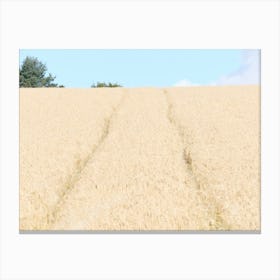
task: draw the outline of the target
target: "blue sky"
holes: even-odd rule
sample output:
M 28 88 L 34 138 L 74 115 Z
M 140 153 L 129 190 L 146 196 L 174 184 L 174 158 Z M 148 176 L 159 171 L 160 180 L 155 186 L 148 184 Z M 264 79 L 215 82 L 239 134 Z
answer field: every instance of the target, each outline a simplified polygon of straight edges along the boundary
M 90 87 L 93 82 L 116 82 L 126 87 L 139 87 L 150 86 L 157 87 L 180 86 L 205 85 L 234 84 L 255 84 L 259 83 L 259 60 L 260 52 L 256 50 L 190 50 L 186 49 L 156 50 L 88 50 L 81 49 L 73 50 L 68 49 L 30 50 L 25 49 L 20 51 L 20 65 L 27 56 L 37 57 L 41 61 L 47 65 L 48 72 L 56 76 L 56 82 L 65 86 L 65 87 L 86 88 Z

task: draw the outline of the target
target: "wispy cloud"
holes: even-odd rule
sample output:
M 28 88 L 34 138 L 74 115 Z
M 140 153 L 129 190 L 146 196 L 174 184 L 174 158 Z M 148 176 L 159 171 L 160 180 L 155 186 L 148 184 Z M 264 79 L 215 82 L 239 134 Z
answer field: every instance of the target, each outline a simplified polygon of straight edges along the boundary
M 215 81 L 203 85 L 207 86 L 208 85 L 212 86 L 219 85 L 237 85 L 256 84 L 260 84 L 260 50 L 255 50 L 242 50 L 242 54 L 240 67 L 236 70 L 226 75 L 222 76 Z M 172 86 L 181 87 L 199 86 L 201 84 L 194 83 L 190 80 L 186 78 L 178 81 Z
M 189 80 L 188 79 L 184 79 L 182 80 L 181 80 L 175 83 L 173 86 L 178 87 L 193 86 L 197 86 L 200 84 L 193 83 Z
M 223 76 L 213 83 L 210 84 L 215 85 L 230 85 L 253 84 L 260 84 L 260 51 L 258 50 L 244 50 L 242 54 L 242 60 L 241 65 L 237 70 L 233 72 L 228 75 Z

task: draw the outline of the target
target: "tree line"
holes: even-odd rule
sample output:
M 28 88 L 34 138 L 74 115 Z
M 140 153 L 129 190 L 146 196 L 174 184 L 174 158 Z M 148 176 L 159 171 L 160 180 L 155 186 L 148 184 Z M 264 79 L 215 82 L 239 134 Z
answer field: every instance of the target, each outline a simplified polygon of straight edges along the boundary
M 27 56 L 20 67 L 19 72 L 19 86 L 22 88 L 26 88 L 49 87 L 59 87 L 63 89 L 64 85 L 60 85 L 55 82 L 56 77 L 49 73 L 47 73 L 47 66 L 35 57 Z M 113 88 L 114 87 L 122 87 L 119 83 L 115 83 L 98 82 L 91 85 L 92 88 L 109 87 Z

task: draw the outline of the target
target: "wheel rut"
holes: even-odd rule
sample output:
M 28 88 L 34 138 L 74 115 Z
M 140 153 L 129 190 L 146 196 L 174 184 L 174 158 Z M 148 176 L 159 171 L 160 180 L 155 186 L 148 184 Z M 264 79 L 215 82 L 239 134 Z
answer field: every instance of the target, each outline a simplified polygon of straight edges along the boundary
M 168 94 L 167 90 L 163 90 L 166 99 L 167 107 L 167 111 L 166 115 L 168 120 L 175 128 L 180 137 L 183 144 L 182 156 L 186 171 L 187 177 L 191 179 L 192 184 L 186 181 L 185 182 L 186 187 L 190 188 L 190 185 L 194 186 L 194 191 L 196 191 L 199 196 L 204 203 L 205 207 L 212 208 L 211 215 L 212 216 L 209 220 L 209 229 L 212 230 L 221 230 L 221 229 L 225 230 L 230 229 L 230 225 L 228 225 L 223 217 L 222 207 L 217 201 L 213 195 L 207 193 L 207 183 L 201 181 L 195 173 L 194 171 L 193 160 L 191 153 L 191 151 L 188 147 L 191 142 L 188 135 L 185 133 L 185 129 L 181 125 L 176 119 L 174 113 L 174 107 L 170 98 Z M 207 181 L 204 177 L 203 181 Z
M 75 186 L 80 179 L 84 170 L 88 164 L 92 159 L 99 148 L 100 148 L 110 132 L 111 125 L 112 121 L 115 117 L 124 101 L 126 97 L 126 93 L 124 92 L 119 103 L 115 107 L 114 105 L 110 116 L 104 119 L 104 124 L 101 136 L 98 142 L 93 147 L 90 153 L 85 158 L 77 160 L 74 172 L 69 175 L 66 179 L 59 197 L 57 203 L 52 208 L 47 217 L 47 223 L 48 227 L 55 223 L 56 219 L 57 219 L 57 215 L 61 208 L 63 204 L 64 199 L 71 191 Z

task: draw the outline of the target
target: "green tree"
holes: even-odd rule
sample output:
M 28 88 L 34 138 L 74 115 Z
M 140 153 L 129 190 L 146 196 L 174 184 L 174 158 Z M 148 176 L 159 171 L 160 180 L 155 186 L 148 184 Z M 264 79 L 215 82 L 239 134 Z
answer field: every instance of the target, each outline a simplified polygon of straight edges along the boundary
M 110 88 L 115 87 L 122 87 L 121 85 L 117 83 L 113 83 L 109 82 L 110 83 L 102 82 L 98 82 L 95 84 L 94 82 L 91 86 L 92 88 L 107 87 L 112 87 Z
M 19 83 L 20 87 L 30 87 L 34 88 L 39 87 L 64 87 L 61 85 L 57 85 L 59 84 L 54 83 L 54 81 L 56 77 L 50 74 L 47 75 L 47 69 L 46 65 L 41 62 L 36 58 L 27 56 L 23 62 L 20 68 L 19 73 Z

